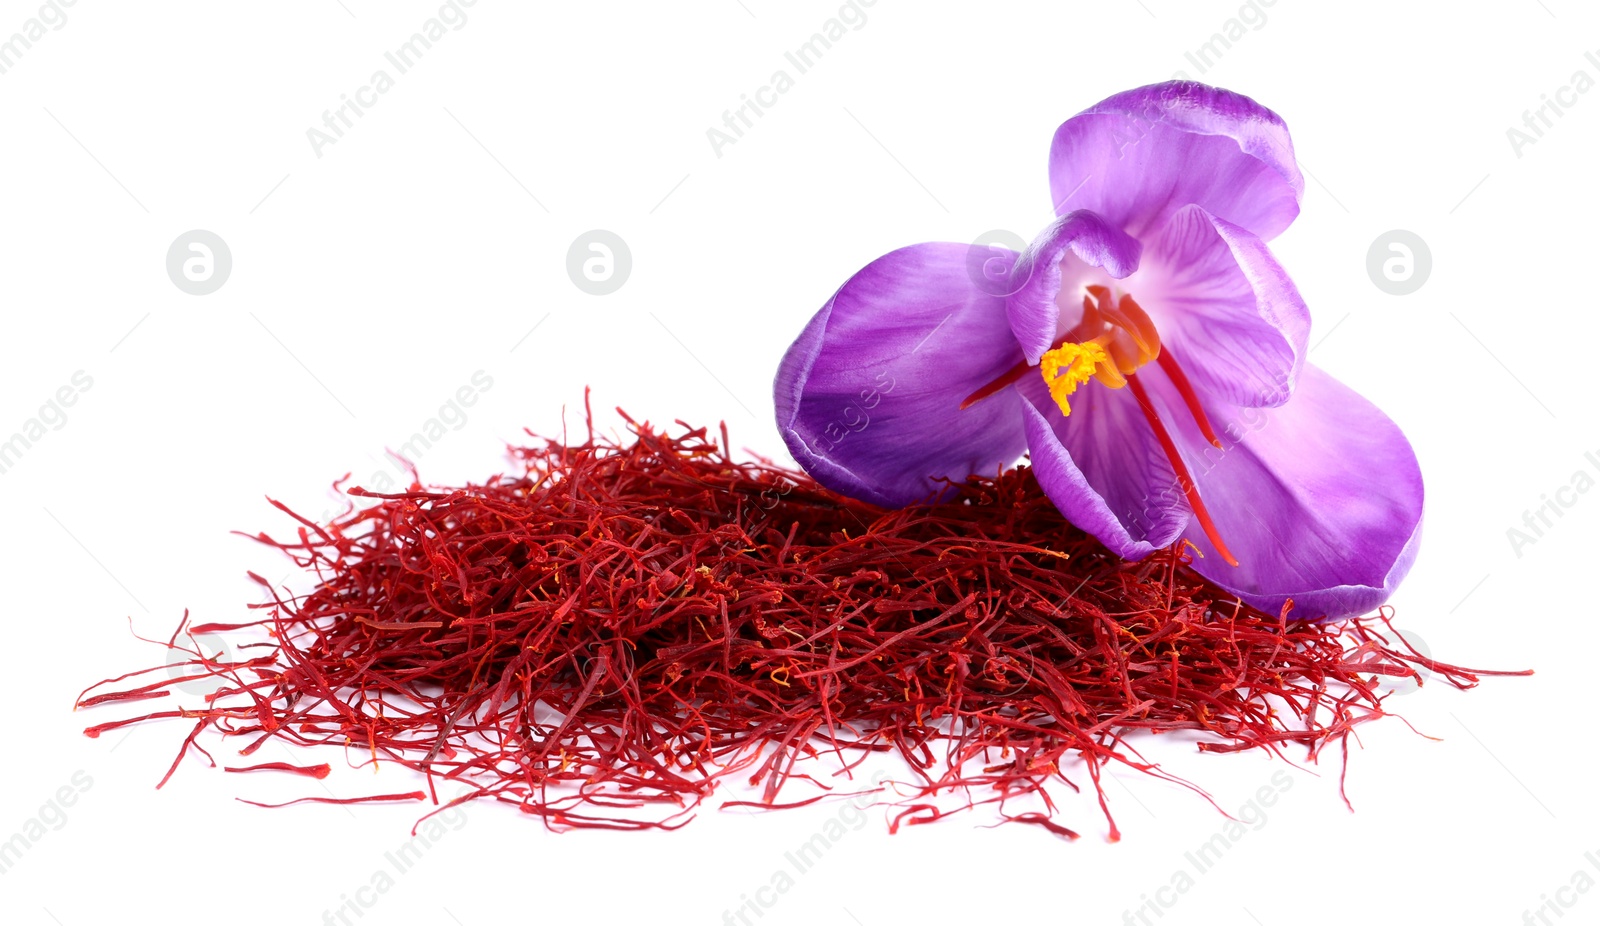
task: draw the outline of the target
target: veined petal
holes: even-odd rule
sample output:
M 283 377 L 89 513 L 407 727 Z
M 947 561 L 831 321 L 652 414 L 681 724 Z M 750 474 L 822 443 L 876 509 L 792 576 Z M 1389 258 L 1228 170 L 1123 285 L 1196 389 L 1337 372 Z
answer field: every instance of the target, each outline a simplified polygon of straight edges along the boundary
M 1306 352 L 1310 325 L 1309 312 L 1295 285 L 1261 240 L 1244 229 L 1192 205 L 1177 211 L 1151 244 L 1139 276 L 1138 294 L 1156 324 L 1166 349 L 1172 350 L 1200 395 L 1213 402 L 1245 407 L 1275 406 L 1288 400 Z
M 1177 539 L 1192 516 L 1173 471 L 1130 390 L 1109 388 L 1092 380 L 1072 396 L 1072 414 L 1063 417 L 1040 376 L 1030 376 L 1018 384 L 1024 403 L 1028 446 L 1032 468 L 1041 487 L 1071 524 L 1099 539 L 1109 549 L 1124 559 L 1137 560 Z
M 1178 421 L 1187 447 L 1195 448 L 1188 462 L 1221 536 L 1241 564 L 1233 568 L 1224 563 L 1197 525 L 1184 534 L 1206 555 L 1194 564 L 1203 575 L 1256 607 L 1275 613 L 1292 597 L 1294 617 L 1335 619 L 1366 613 L 1384 602 L 1409 569 L 1416 554 L 1423 509 L 1423 482 L 1414 452 L 1396 424 L 1371 403 L 1318 368 L 1306 364 L 1291 401 L 1276 408 L 1253 410 L 1250 420 L 1230 429 L 1223 451 L 1205 448 L 1191 422 Z
M 1147 86 L 1115 95 L 1067 121 L 1056 131 L 1050 157 L 1051 190 L 1058 216 L 1086 208 L 1100 213 L 1108 222 L 1139 238 L 1158 230 L 1181 207 L 1194 203 L 1268 241 L 1293 222 L 1304 185 L 1286 126 L 1276 114 L 1245 96 L 1194 82 L 1176 81 Z
M 970 247 L 961 244 L 929 243 L 900 249 L 874 261 L 847 281 L 810 322 L 782 359 L 774 386 L 778 428 L 795 460 L 819 482 L 843 494 L 893 508 L 922 501 L 939 491 L 938 477 L 960 481 L 975 473 L 993 473 L 1017 460 L 1025 446 L 1020 404 L 1009 390 L 961 410 L 961 401 L 1023 360 L 1007 324 L 1004 296 L 990 294 L 969 269 Z
M 1011 329 L 1030 363 L 1037 363 L 1058 335 L 1063 314 L 1074 320 L 1081 314 L 1081 289 L 1086 283 L 1127 277 L 1139 267 L 1141 244 L 1091 211 L 1081 210 L 1062 216 L 1050 224 L 1021 255 L 1011 272 L 1012 291 L 1005 305 Z M 1074 303 L 1062 307 L 1057 298 L 1066 291 Z

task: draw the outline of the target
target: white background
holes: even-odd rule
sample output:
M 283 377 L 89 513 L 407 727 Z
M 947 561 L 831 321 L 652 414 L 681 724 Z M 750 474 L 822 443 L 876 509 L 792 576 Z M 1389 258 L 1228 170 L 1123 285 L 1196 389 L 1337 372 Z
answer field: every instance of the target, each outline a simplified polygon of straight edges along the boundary
M 736 445 L 777 456 L 770 379 L 786 343 L 847 275 L 882 252 L 923 240 L 969 241 L 995 227 L 1029 238 L 1050 219 L 1045 153 L 1058 123 L 1113 92 L 1185 73 L 1252 95 L 1287 119 L 1308 180 L 1301 219 L 1272 246 L 1314 309 L 1313 360 L 1371 397 L 1409 431 L 1428 482 L 1427 534 L 1413 574 L 1394 600 L 1400 622 L 1446 661 L 1539 671 L 1461 694 L 1435 684 L 1393 702 L 1432 742 L 1393 720 L 1367 727 L 1350 765 L 1351 814 L 1337 796 L 1337 763 L 1295 778 L 1269 816 L 1158 920 L 1162 923 L 1521 922 L 1600 853 L 1593 775 L 1596 491 L 1582 496 L 1538 542 L 1515 551 L 1506 533 L 1600 455 L 1594 396 L 1597 92 L 1589 92 L 1519 157 L 1506 131 L 1594 62 L 1600 15 L 1576 0 L 1459 4 L 1278 2 L 1203 73 L 1187 58 L 1240 11 L 1234 0 L 993 3 L 882 0 L 735 145 L 715 156 L 705 134 L 839 9 L 833 0 L 535 4 L 482 0 L 336 144 L 315 155 L 306 135 L 439 8 L 433 1 L 321 0 L 261 5 L 80 1 L 0 77 L 0 435 L 9 435 L 80 369 L 94 380 L 67 417 L 0 478 L 2 639 L 0 841 L 18 831 L 80 770 L 93 786 L 0 880 L 6 923 L 87 926 L 141 916 L 177 922 L 321 923 L 405 841 L 416 807 L 255 809 L 231 799 L 298 797 L 315 782 L 222 774 L 190 760 L 163 791 L 152 790 L 188 727 L 181 722 L 90 741 L 79 730 L 142 707 L 70 710 L 85 684 L 161 660 L 128 631 L 165 638 L 188 607 L 200 621 L 241 620 L 256 595 L 245 569 L 283 577 L 289 566 L 229 531 L 284 528 L 264 494 L 316 513 L 332 506 L 327 483 L 351 469 L 363 481 L 479 369 L 494 380 L 467 420 L 418 461 L 430 482 L 485 478 L 524 425 L 550 434 L 591 384 L 597 408 L 731 426 Z M 1126 838 L 1110 845 L 1093 801 L 1063 793 L 1061 821 L 1087 834 L 1073 844 L 975 812 L 888 836 L 879 816 L 841 842 L 757 921 L 883 925 L 912 921 L 1138 922 L 1136 912 L 1227 820 L 1188 792 L 1125 773 L 1108 790 Z M 550 833 L 510 808 L 483 804 L 358 920 L 362 923 L 725 922 L 837 808 L 757 815 L 708 809 L 679 833 Z M 1199 756 L 1187 742 L 1140 745 L 1235 810 L 1280 767 L 1263 755 Z M 232 246 L 232 278 L 208 297 L 180 293 L 164 272 L 168 244 L 191 228 L 211 229 Z M 609 297 L 580 293 L 564 269 L 569 243 L 592 227 L 616 231 L 632 248 L 632 277 Z M 1413 296 L 1385 296 L 1365 273 L 1368 245 L 1393 228 L 1415 231 L 1432 247 L 1432 278 Z M 326 784 L 344 794 L 415 789 L 410 773 L 337 771 Z M 1565 893 L 1567 922 L 1600 920 L 1599 890 Z M 3 0 L 0 39 L 37 13 L 36 1 Z

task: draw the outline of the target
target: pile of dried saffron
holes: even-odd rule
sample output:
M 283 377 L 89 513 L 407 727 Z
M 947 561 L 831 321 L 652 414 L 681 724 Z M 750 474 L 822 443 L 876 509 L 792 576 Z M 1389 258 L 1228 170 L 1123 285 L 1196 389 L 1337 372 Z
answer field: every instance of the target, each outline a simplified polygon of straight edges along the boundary
M 1466 689 L 1477 675 L 1389 644 L 1387 616 L 1333 625 L 1299 622 L 1243 607 L 1195 576 L 1178 549 L 1126 564 L 1065 522 L 1025 468 L 965 484 L 951 503 L 889 511 L 834 495 L 801 474 L 762 462 L 737 462 L 701 428 L 669 435 L 627 418 L 631 443 L 599 438 L 511 450 L 523 473 L 460 488 L 378 495 L 351 488 L 363 501 L 325 527 L 300 517 L 296 538 L 257 537 L 315 574 L 316 586 L 303 596 L 273 589 L 260 621 L 182 626 L 167 645 L 189 654 L 181 673 L 131 690 L 85 693 L 78 705 L 168 697 L 200 680 L 217 685 L 201 705 L 98 724 L 87 735 L 165 717 L 195 721 L 172 768 L 208 729 L 237 740 L 246 756 L 274 737 L 295 745 L 340 745 L 353 762 L 393 761 L 467 793 L 512 803 L 555 827 L 676 828 L 726 775 L 746 775 L 769 806 L 805 804 L 832 788 L 854 793 L 866 786 L 850 773 L 871 752 L 897 752 L 911 769 L 894 787 L 894 824 L 930 822 L 956 806 L 998 803 L 1001 817 L 1076 835 L 1056 822 L 1046 783 L 1082 767 L 1097 788 L 1108 761 L 1160 775 L 1125 744 L 1132 732 L 1200 731 L 1203 751 L 1302 746 L 1311 756 L 1383 713 L 1378 675 L 1419 677 L 1422 669 Z M 208 657 L 194 641 L 197 634 L 226 634 L 241 657 Z M 230 769 L 326 773 L 326 767 L 271 763 Z M 338 800 L 426 799 L 420 792 Z

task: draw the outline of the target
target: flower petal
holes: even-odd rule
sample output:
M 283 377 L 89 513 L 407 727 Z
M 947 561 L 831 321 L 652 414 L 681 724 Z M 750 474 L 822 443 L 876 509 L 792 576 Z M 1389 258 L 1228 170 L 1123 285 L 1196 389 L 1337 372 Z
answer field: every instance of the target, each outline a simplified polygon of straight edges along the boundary
M 1124 559 L 1136 560 L 1175 541 L 1192 517 L 1183 494 L 1163 491 L 1177 482 L 1174 473 L 1129 389 L 1111 389 L 1094 380 L 1080 388 L 1071 398 L 1072 414 L 1063 417 L 1040 376 L 1032 375 L 1017 385 L 1026 400 L 1024 408 L 1031 465 L 1041 487 L 1071 524 L 1099 539 L 1106 547 Z
M 1060 330 L 1064 309 L 1073 321 L 1082 313 L 1079 305 L 1060 306 L 1057 299 L 1064 290 L 1077 300 L 1084 284 L 1106 278 L 1122 279 L 1139 268 L 1141 244 L 1091 211 L 1080 210 L 1061 217 L 1052 222 L 1021 255 L 1011 272 L 1011 294 L 1005 303 L 1010 326 L 1030 363 L 1037 363 L 1041 355 L 1050 349 Z
M 1194 565 L 1203 575 L 1257 607 L 1275 613 L 1292 597 L 1295 617 L 1336 619 L 1368 612 L 1384 602 L 1408 570 L 1416 554 L 1423 508 L 1423 482 L 1414 452 L 1396 424 L 1374 405 L 1315 366 L 1306 365 L 1292 399 L 1280 407 L 1255 411 L 1244 425 L 1229 428 L 1224 451 L 1205 449 L 1203 464 L 1191 456 L 1189 465 L 1221 536 L 1241 565 L 1227 566 L 1195 524 L 1184 535 L 1206 555 Z M 1188 448 L 1203 446 L 1191 423 L 1178 420 Z
M 1288 401 L 1305 354 L 1310 327 L 1310 313 L 1292 281 L 1259 238 L 1195 205 L 1177 211 L 1152 244 L 1138 278 L 1138 298 L 1157 324 L 1164 346 L 1174 352 L 1201 396 L 1215 402 L 1248 407 L 1273 406 Z
M 1052 196 L 1059 216 L 1080 209 L 1092 209 L 1139 239 L 1163 226 L 1175 211 L 1192 202 L 1268 241 L 1294 220 L 1304 183 L 1295 161 L 1287 128 L 1276 114 L 1247 97 L 1195 82 L 1173 81 L 1116 94 L 1064 123 L 1054 137 L 1050 160 Z
M 774 385 L 778 427 L 795 460 L 819 482 L 840 493 L 893 508 L 922 501 L 939 491 L 938 477 L 960 481 L 974 473 L 992 473 L 1020 458 L 1025 446 L 1020 404 L 1009 389 L 961 410 L 961 401 L 1023 360 L 1007 324 L 1004 297 L 985 291 L 987 283 L 970 271 L 971 249 L 966 245 L 933 242 L 900 249 L 874 261 L 847 281 L 810 322 L 782 360 Z M 1009 266 L 1016 256 L 1007 250 L 1004 265 Z

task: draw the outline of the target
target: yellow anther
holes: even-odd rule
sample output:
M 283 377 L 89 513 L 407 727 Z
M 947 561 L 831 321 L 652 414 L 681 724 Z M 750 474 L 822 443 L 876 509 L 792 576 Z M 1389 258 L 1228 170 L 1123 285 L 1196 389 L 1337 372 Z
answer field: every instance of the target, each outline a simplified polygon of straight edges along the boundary
M 1066 343 L 1043 354 L 1039 364 L 1040 371 L 1052 397 L 1064 415 L 1071 415 L 1068 397 L 1076 391 L 1077 387 L 1093 377 L 1099 365 L 1108 363 L 1110 357 L 1101 345 L 1092 341 L 1083 343 Z

